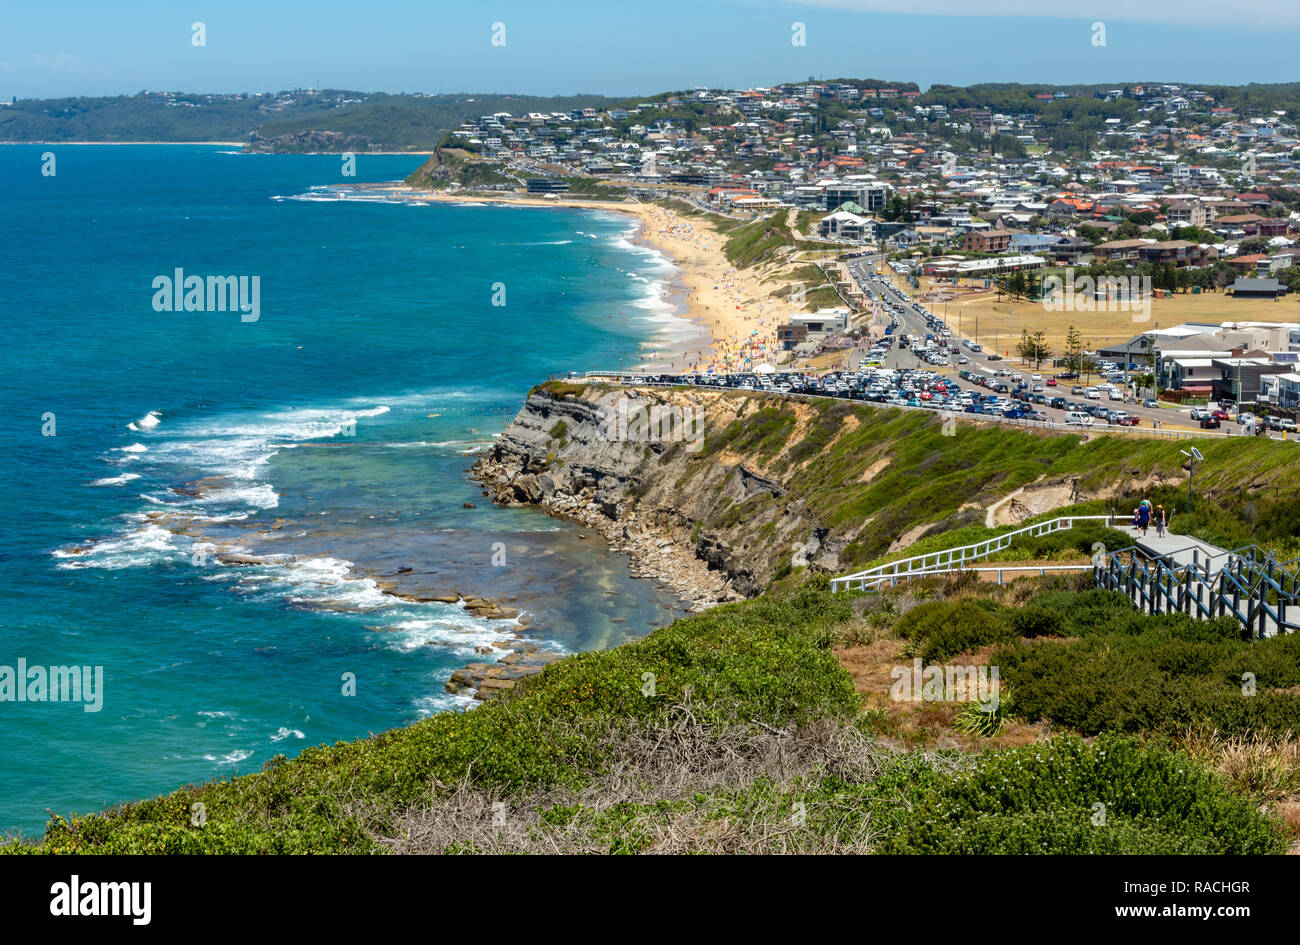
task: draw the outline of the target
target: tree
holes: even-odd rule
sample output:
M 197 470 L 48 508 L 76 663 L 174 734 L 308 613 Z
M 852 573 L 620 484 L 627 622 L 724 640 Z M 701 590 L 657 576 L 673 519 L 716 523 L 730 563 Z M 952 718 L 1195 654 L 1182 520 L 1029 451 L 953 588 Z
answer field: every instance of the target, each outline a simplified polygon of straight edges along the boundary
M 1082 361 L 1084 350 L 1081 338 L 1075 326 L 1069 325 L 1067 331 L 1063 354 L 1067 365 L 1071 371 L 1081 373 Z
M 1022 363 L 1033 358 L 1033 342 L 1030 336 L 1027 328 L 1024 328 L 1019 340 L 1016 345 L 1016 351 Z
M 1029 345 L 1030 357 L 1035 361 L 1035 369 L 1040 368 L 1042 361 L 1051 359 L 1052 353 L 1050 347 L 1047 343 L 1045 330 L 1040 329 L 1029 336 L 1030 346 Z

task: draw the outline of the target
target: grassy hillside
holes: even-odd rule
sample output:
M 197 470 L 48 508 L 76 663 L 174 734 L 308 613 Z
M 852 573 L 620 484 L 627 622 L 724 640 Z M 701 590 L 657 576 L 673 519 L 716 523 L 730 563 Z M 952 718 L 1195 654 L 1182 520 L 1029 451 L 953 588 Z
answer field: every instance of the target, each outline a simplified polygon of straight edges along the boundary
M 463 148 L 447 145 L 448 139 L 444 136 L 425 162 L 407 177 L 405 182 L 412 187 L 442 189 L 455 182 L 466 187 L 503 185 L 518 186 L 518 180 L 504 173 L 505 168 L 501 163 L 482 160 L 477 154 Z
M 469 712 L 446 714 L 363 740 L 310 749 L 293 761 L 278 759 L 256 774 L 192 787 L 105 813 L 52 821 L 40 846 L 9 844 L 4 852 L 738 852 L 1139 852 L 1272 853 L 1285 849 L 1287 833 L 1280 810 L 1300 779 L 1294 756 L 1265 785 L 1257 776 L 1279 753 L 1231 774 L 1210 740 L 1179 743 L 1144 736 L 1164 726 L 1131 725 L 1129 716 L 1071 710 L 1075 700 L 1051 703 L 1014 660 L 1011 689 L 990 731 L 954 738 L 946 720 L 974 705 L 893 702 L 898 713 L 939 713 L 925 737 L 896 737 L 897 719 L 878 709 L 842 666 L 868 636 L 903 666 L 912 651 L 953 659 L 1001 639 L 1016 652 L 1049 644 L 1078 654 L 1072 694 L 1088 681 L 1093 704 L 1137 699 L 1125 677 L 1081 673 L 1096 652 L 1069 640 L 1159 638 L 1169 656 L 1179 647 L 1213 646 L 1224 672 L 1237 670 L 1234 658 L 1259 667 L 1261 687 L 1295 686 L 1295 646 L 1282 640 L 1269 649 L 1239 642 L 1217 624 L 1198 627 L 1134 615 L 1122 600 L 1061 590 L 1028 592 L 1020 604 L 979 599 L 969 587 L 952 583 L 902 595 L 872 598 L 830 595 L 822 585 L 726 607 L 679 621 L 639 642 L 554 664 L 505 699 Z M 1189 720 L 1218 721 L 1230 687 L 1216 669 L 1165 659 L 1162 693 L 1205 692 Z M 1107 732 L 1091 744 L 1038 727 L 1030 740 L 1006 741 L 997 729 L 1063 717 L 1069 710 L 1080 716 L 1079 730 Z M 1279 725 L 1296 715 L 1298 696 L 1278 695 L 1272 714 Z M 984 611 L 984 621 L 956 623 L 935 607 Z M 1103 826 L 1095 822 L 1098 803 L 1108 812 Z M 937 751 L 939 739 L 960 746 Z
M 721 429 L 711 428 L 703 450 L 686 458 L 689 465 L 702 469 L 724 457 L 781 479 L 789 492 L 781 498 L 760 492 L 728 512 L 735 520 L 754 520 L 766 508 L 800 502 L 827 526 L 851 539 L 839 557 L 844 568 L 855 567 L 880 559 L 901 536 L 925 528 L 911 540 L 960 528 L 983 526 L 987 505 L 1021 487 L 1077 480 L 1082 496 L 1106 495 L 1089 510 L 1101 515 L 1113 506 L 1122 513 L 1144 495 L 1173 509 L 1178 530 L 1212 539 L 1225 531 L 1234 546 L 1253 540 L 1283 541 L 1300 534 L 1300 459 L 1295 443 L 1243 438 L 1198 442 L 1206 460 L 1196 466 L 1194 515 L 1184 515 L 1186 463 L 1179 442 L 1098 434 L 1086 442 L 1078 434 L 1050 433 L 958 422 L 952 436 L 944 436 L 941 419 L 929 414 L 827 400 L 803 404 L 783 398 L 757 396 L 740 405 L 737 418 Z M 976 541 L 994 532 L 965 532 L 963 538 Z M 1240 517 L 1219 513 L 1241 510 Z

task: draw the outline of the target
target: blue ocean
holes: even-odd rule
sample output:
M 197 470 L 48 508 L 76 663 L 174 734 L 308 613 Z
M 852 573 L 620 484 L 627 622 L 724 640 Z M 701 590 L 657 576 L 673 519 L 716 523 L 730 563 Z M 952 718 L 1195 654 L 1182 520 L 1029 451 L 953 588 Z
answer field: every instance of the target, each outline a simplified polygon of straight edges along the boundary
M 5 461 L 0 467 L 0 666 L 102 666 L 102 703 L 0 701 L 0 830 L 38 835 L 49 814 L 93 810 L 196 782 L 255 770 L 276 755 L 390 728 L 472 703 L 443 688 L 452 671 L 522 639 L 567 652 L 617 645 L 674 619 L 681 604 L 578 529 L 535 510 L 494 508 L 465 472 L 513 416 L 530 386 L 556 373 L 636 362 L 673 322 L 663 298 L 672 267 L 629 241 L 630 220 L 609 212 L 368 200 L 349 186 L 402 179 L 420 163 L 420 156 L 358 156 L 355 177 L 344 178 L 339 156 L 244 155 L 222 146 L 0 146 L 0 225 L 6 249 L 0 279 L 5 328 L 0 385 Z M 184 275 L 258 278 L 258 311 L 157 311 L 155 279 Z M 475 618 L 459 604 L 417 599 L 450 593 L 503 600 L 527 615 L 527 624 Z

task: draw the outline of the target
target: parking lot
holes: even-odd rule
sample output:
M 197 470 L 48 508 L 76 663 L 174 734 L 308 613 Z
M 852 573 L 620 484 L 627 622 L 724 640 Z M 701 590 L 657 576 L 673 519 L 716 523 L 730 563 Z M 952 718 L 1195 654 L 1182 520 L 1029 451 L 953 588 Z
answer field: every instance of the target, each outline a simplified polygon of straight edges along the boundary
M 873 328 L 871 346 L 853 366 L 924 370 L 931 367 L 944 377 L 955 371 L 958 390 L 974 395 L 960 407 L 969 413 L 995 413 L 1005 416 L 1024 416 L 1081 426 L 1089 424 L 1072 415 L 1085 414 L 1093 425 L 1147 426 L 1235 434 L 1282 435 L 1295 432 L 1294 422 L 1277 417 L 1261 420 L 1212 406 L 1181 408 L 1161 407 L 1153 400 L 1137 401 L 1126 382 L 1129 375 L 1121 364 L 1100 362 L 1097 382 L 1083 384 L 1072 372 L 1016 367 L 968 338 L 959 338 L 946 322 L 878 272 L 883 257 L 863 256 L 849 261 L 849 267 L 871 306 L 889 325 L 883 337 Z M 1128 365 L 1131 372 L 1149 369 L 1143 365 Z

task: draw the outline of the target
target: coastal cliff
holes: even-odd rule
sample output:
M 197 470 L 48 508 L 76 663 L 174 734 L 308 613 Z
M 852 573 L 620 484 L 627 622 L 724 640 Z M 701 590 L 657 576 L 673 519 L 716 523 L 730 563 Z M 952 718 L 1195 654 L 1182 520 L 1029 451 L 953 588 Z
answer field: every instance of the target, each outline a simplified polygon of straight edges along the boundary
M 629 388 L 552 382 L 533 388 L 519 413 L 471 472 L 492 499 L 504 505 L 533 505 L 597 531 L 628 557 L 634 573 L 659 580 L 698 609 L 759 594 L 788 575 L 810 572 L 844 573 L 887 556 L 903 554 L 925 538 L 958 529 L 1008 525 L 1070 505 L 1182 480 L 1177 444 L 1018 430 L 965 421 L 945 436 L 939 417 L 820 398 L 805 400 L 753 392 L 688 388 Z
M 735 511 L 759 491 L 774 499 L 786 492 L 780 483 L 761 476 L 738 458 L 705 464 L 698 463 L 703 444 L 690 430 L 660 438 L 640 435 L 645 431 L 617 429 L 620 417 L 648 416 L 651 408 L 692 415 L 693 431 L 734 418 L 735 402 L 674 391 L 630 391 L 588 388 L 581 393 L 545 385 L 531 393 L 517 417 L 473 471 L 489 496 L 505 505 L 537 505 L 552 514 L 597 530 L 615 549 L 629 555 L 634 573 L 660 580 L 697 609 L 760 594 L 779 566 L 769 548 L 808 539 L 817 528 L 796 508 L 777 508 L 770 502 L 752 516 L 736 516 Z M 760 532 L 765 536 L 761 548 L 756 539 Z

